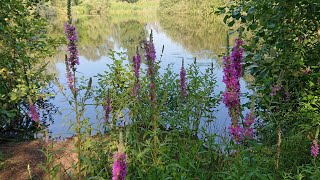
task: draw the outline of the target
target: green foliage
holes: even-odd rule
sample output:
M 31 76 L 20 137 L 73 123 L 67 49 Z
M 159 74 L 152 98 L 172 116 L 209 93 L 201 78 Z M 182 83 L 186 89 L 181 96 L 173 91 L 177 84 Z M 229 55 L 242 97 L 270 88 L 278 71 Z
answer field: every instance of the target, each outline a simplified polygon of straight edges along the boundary
M 232 30 L 240 32 L 241 36 L 246 42 L 245 50 L 247 53 L 245 60 L 246 73 L 250 74 L 255 78 L 250 87 L 255 90 L 257 95 L 256 104 L 256 108 L 259 116 L 258 133 L 259 141 L 265 146 L 274 147 L 274 154 L 280 155 L 279 159 L 275 156 L 275 161 L 276 179 L 287 173 L 294 171 L 311 163 L 312 158 L 310 154 L 311 141 L 319 138 L 315 130 L 319 125 L 320 121 L 319 110 L 319 65 L 320 53 L 319 28 L 320 4 L 318 0 L 305 1 L 301 0 L 285 1 L 274 0 L 268 1 L 257 1 L 232 1 L 226 6 L 217 9 L 217 12 L 225 15 L 224 21 Z M 280 90 L 275 90 L 276 86 L 281 87 Z M 276 166 L 277 162 L 279 162 L 279 167 Z
M 28 129 L 35 129 L 35 123 L 30 121 L 28 109 L 29 100 L 35 103 L 40 107 L 38 103 L 44 102 L 47 96 L 43 94 L 43 90 L 48 84 L 49 76 L 45 74 L 45 67 L 44 58 L 52 54 L 52 51 L 56 43 L 46 36 L 46 21 L 40 17 L 36 9 L 37 4 L 32 1 L 27 2 L 23 1 L 14 0 L 9 3 L 1 3 L 0 8 L 0 12 L 3 16 L 0 21 L 0 55 L 2 59 L 0 63 L 0 135 L 12 131 L 28 132 Z
M 218 7 L 222 5 L 223 5 L 224 0 L 213 0 L 215 1 L 209 0 L 160 0 L 160 11 L 158 12 L 165 14 L 189 14 L 203 16 L 207 16 L 211 14 L 213 10 L 209 7 Z
M 134 3 L 138 2 L 138 0 L 119 0 L 123 2 Z
M 75 6 L 81 14 L 88 14 L 86 15 L 95 14 L 106 14 L 108 12 L 110 5 L 110 1 L 108 0 L 82 0 L 75 4 Z

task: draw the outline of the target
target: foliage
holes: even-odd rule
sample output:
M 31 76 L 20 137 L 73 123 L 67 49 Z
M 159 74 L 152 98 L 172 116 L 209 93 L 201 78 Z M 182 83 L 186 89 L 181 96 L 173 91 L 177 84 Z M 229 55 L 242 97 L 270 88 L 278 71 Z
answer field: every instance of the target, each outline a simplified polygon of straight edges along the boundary
M 209 7 L 218 7 L 222 5 L 223 5 L 224 0 L 213 0 L 215 1 L 209 0 L 161 0 L 160 3 L 160 9 L 159 13 L 168 14 L 189 14 L 201 16 L 208 16 L 212 13 L 212 9 Z
M 119 0 L 121 1 L 131 3 L 135 3 L 139 1 L 137 0 Z
M 25 1 L 14 0 L 9 3 L 1 3 L 0 7 L 0 11 L 3 16 L 0 21 L 0 55 L 2 58 L 0 65 L 0 134 L 17 133 L 18 130 L 23 134 L 27 134 L 29 130 L 32 130 L 31 137 L 33 137 L 32 133 L 36 128 L 36 122 L 31 121 L 28 114 L 30 101 L 34 103 L 40 108 L 45 101 L 46 97 L 44 89 L 48 84 L 50 76 L 45 73 L 46 65 L 43 61 L 44 58 L 51 55 L 56 43 L 46 36 L 46 21 L 40 17 L 36 10 L 36 3 L 32 1 L 25 2 Z
M 246 72 L 251 74 L 255 78 L 250 87 L 255 90 L 257 94 L 256 108 L 259 116 L 258 133 L 259 141 L 265 146 L 271 146 L 275 155 L 275 169 L 278 173 L 276 177 L 279 177 L 281 173 L 297 170 L 297 167 L 311 163 L 310 149 L 312 139 L 318 139 L 318 134 L 315 130 L 319 125 L 320 119 L 319 112 L 319 67 L 320 51 L 319 30 L 320 4 L 317 0 L 305 1 L 301 0 L 287 1 L 272 0 L 268 1 L 256 0 L 258 1 L 233 1 L 224 7 L 218 8 L 218 13 L 225 13 L 224 22 L 235 31 L 239 31 L 246 42 L 245 48 L 247 55 L 245 60 Z

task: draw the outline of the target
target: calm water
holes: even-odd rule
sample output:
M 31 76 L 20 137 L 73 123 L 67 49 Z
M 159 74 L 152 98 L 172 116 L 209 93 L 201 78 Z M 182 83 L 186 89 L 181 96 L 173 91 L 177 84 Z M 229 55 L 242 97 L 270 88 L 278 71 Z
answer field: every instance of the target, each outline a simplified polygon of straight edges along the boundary
M 111 16 L 106 17 L 96 16 L 85 16 L 74 19 L 76 24 L 79 37 L 79 44 L 80 64 L 78 67 L 78 76 L 83 76 L 86 78 L 92 77 L 107 70 L 106 64 L 113 63 L 108 55 L 111 49 L 120 52 L 126 52 L 131 59 L 139 42 L 147 38 L 152 29 L 154 37 L 154 42 L 158 58 L 164 45 L 164 51 L 160 67 L 164 68 L 170 63 L 174 64 L 173 69 L 176 73 L 179 73 L 182 58 L 187 66 L 192 63 L 195 56 L 202 71 L 213 63 L 216 67 L 215 72 L 218 83 L 218 87 L 214 91 L 218 93 L 226 88 L 222 82 L 222 76 L 221 61 L 217 56 L 225 51 L 224 46 L 226 39 L 226 27 L 216 18 L 203 19 L 198 17 L 175 17 L 171 16 L 147 17 L 136 15 L 131 17 Z M 69 121 L 75 118 L 70 109 L 70 105 L 60 93 L 57 93 L 56 97 L 52 104 L 58 106 L 61 113 L 54 115 L 55 121 L 49 127 L 53 137 L 68 137 L 75 133 Z M 56 56 L 50 59 L 50 71 L 56 75 L 62 85 L 66 83 L 64 58 L 65 50 L 61 49 Z M 209 130 L 221 134 L 230 123 L 227 111 L 223 104 L 221 104 L 216 115 L 217 119 L 211 126 Z M 93 128 L 97 128 L 98 121 L 102 121 L 103 113 L 101 107 L 96 108 L 94 105 L 87 107 L 85 116 L 90 118 L 90 122 Z M 51 36 L 56 37 L 64 37 L 63 32 L 63 21 L 59 20 L 52 21 Z M 245 83 L 241 81 L 242 92 L 246 92 Z M 97 79 L 93 79 L 94 85 Z

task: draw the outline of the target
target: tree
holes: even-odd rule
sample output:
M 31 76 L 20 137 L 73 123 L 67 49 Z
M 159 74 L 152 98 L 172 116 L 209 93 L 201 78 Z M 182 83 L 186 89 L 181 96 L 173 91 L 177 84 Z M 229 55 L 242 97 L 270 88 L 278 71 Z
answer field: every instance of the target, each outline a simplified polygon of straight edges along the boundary
M 41 93 L 44 87 L 46 87 L 50 76 L 46 75 L 44 58 L 51 54 L 56 43 L 46 36 L 46 22 L 39 14 L 36 10 L 37 2 L 17 0 L 12 0 L 9 2 L 0 4 L 0 13 L 3 16 L 0 21 L 0 55 L 1 59 L 0 64 L 0 134 L 15 134 L 19 131 L 24 132 L 29 132 L 30 136 L 33 137 L 33 133 L 37 126 L 37 122 L 33 122 L 29 116 L 29 106 L 30 102 L 38 107 L 45 100 L 45 96 Z

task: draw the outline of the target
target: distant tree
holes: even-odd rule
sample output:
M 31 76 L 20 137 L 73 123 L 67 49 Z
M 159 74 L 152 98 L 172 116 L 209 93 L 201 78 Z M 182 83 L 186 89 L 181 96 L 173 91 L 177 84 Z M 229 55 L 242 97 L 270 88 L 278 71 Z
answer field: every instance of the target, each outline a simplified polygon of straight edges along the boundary
M 138 0 L 119 0 L 123 2 L 134 3 L 138 2 Z

